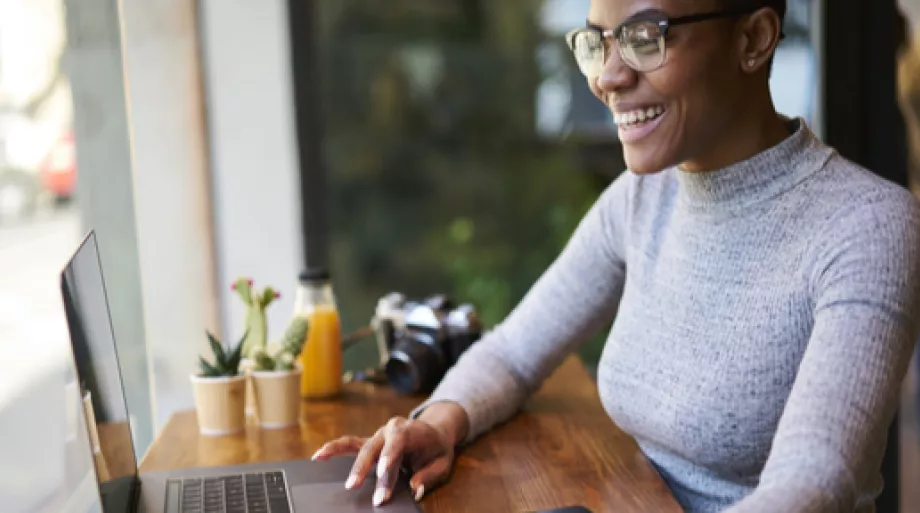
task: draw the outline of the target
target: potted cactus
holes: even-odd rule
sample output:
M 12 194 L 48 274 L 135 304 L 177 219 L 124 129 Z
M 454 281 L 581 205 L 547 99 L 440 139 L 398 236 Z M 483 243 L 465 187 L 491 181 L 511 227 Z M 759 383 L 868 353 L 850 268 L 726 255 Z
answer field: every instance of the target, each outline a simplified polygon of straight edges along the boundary
M 279 428 L 294 425 L 299 422 L 301 401 L 300 388 L 302 369 L 297 359 L 302 349 L 309 327 L 308 319 L 298 316 L 291 321 L 279 343 L 277 351 L 271 352 L 268 347 L 255 349 L 252 358 L 253 366 L 251 371 L 253 395 L 256 413 L 259 423 L 263 428 Z
M 280 297 L 280 293 L 271 286 L 266 287 L 261 290 L 254 288 L 252 278 L 239 277 L 231 284 L 231 288 L 242 300 L 246 309 L 245 328 L 248 333 L 243 342 L 241 368 L 246 375 L 250 375 L 254 364 L 252 359 L 253 353 L 257 350 L 264 350 L 267 345 L 267 327 L 266 310 L 268 306 Z M 246 389 L 245 412 L 249 416 L 255 413 L 255 403 L 253 386 L 251 380 L 247 380 Z
M 280 293 L 269 285 L 260 291 L 253 288 L 253 281 L 249 278 L 239 278 L 231 285 L 231 289 L 235 291 L 243 301 L 247 309 L 246 320 L 246 329 L 248 333 L 244 340 L 242 352 L 243 358 L 251 360 L 255 350 L 267 347 L 267 333 L 266 310 L 269 305 L 280 297 Z
M 242 357 L 242 348 L 246 333 L 236 346 L 225 347 L 210 331 L 206 332 L 212 354 L 211 363 L 199 355 L 200 372 L 191 376 L 194 392 L 200 434 L 211 436 L 225 435 L 243 431 L 245 424 L 245 374 L 240 371 L 240 364 Z

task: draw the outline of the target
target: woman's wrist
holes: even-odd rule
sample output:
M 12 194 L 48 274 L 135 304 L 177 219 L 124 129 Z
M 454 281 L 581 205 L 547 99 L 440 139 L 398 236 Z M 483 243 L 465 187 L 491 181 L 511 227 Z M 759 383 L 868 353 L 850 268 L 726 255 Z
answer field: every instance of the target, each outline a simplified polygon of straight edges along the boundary
M 468 417 L 465 411 L 458 403 L 445 401 L 443 402 L 436 402 L 425 408 L 423 412 L 419 415 L 418 420 L 422 421 L 430 425 L 453 447 L 457 446 L 466 438 L 469 427 Z

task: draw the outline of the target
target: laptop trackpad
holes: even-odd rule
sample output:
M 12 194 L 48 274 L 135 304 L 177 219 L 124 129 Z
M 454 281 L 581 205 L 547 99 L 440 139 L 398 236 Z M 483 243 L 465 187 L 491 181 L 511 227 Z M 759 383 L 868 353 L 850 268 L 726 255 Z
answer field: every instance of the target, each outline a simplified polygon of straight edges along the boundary
M 394 491 L 393 497 L 386 503 L 378 507 L 373 506 L 372 499 L 374 488 L 374 479 L 367 479 L 358 490 L 346 490 L 342 482 L 333 482 L 306 484 L 293 486 L 291 490 L 294 513 L 309 513 L 313 512 L 334 513 L 365 513 L 377 511 L 404 512 L 408 513 L 419 511 L 409 493 Z

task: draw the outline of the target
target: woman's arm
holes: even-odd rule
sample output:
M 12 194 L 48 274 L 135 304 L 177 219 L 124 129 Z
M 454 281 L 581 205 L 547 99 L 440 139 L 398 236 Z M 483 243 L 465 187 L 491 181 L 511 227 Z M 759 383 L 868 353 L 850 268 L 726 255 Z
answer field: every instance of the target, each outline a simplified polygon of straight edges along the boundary
M 458 404 L 467 417 L 460 430 L 464 442 L 470 441 L 489 428 L 513 415 L 525 400 L 571 352 L 613 318 L 618 304 L 625 276 L 625 230 L 630 188 L 633 177 L 626 171 L 608 187 L 584 217 L 561 253 L 504 321 L 474 344 L 448 373 L 428 400 L 411 414 L 418 417 L 430 405 L 437 402 L 450 402 Z
M 869 205 L 853 208 L 826 229 L 823 246 L 818 248 L 812 273 L 815 314 L 813 331 L 774 438 L 773 446 L 756 490 L 725 513 L 756 513 L 781 511 L 791 513 L 825 513 L 854 511 L 862 488 L 878 474 L 886 442 L 886 434 L 898 405 L 899 393 L 917 337 L 920 306 L 920 216 L 915 199 L 888 194 Z

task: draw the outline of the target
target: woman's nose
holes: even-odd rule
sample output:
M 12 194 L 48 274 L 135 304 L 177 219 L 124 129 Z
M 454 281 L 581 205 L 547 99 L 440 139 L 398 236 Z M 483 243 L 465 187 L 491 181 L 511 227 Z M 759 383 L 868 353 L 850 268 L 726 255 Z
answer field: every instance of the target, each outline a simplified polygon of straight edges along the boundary
M 597 88 L 604 93 L 611 93 L 618 92 L 631 87 L 635 85 L 638 77 L 637 72 L 626 64 L 616 50 L 610 52 L 601 73 L 596 79 Z

